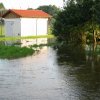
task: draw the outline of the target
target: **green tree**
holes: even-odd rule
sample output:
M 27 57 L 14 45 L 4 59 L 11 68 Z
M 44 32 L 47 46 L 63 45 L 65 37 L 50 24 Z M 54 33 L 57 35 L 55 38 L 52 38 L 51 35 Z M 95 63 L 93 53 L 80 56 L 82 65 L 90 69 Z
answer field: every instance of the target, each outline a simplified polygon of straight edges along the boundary
M 33 10 L 33 8 L 27 8 L 27 10 Z
M 5 8 L 3 4 L 4 3 L 0 3 L 0 16 L 2 16 L 6 11 L 5 12 Z
M 53 16 L 54 17 L 57 15 L 60 9 L 58 8 L 54 5 L 50 5 L 46 6 L 47 5 L 43 6 L 40 6 L 36 9 L 41 10 L 42 10 L 47 13 Z
M 4 10 L 5 8 L 3 4 L 4 3 L 0 3 L 0 10 Z
M 59 39 L 69 41 L 77 41 L 84 42 L 82 41 L 86 38 L 82 38 L 88 33 L 92 33 L 94 42 L 95 40 L 95 33 L 96 33 L 98 29 L 99 31 L 100 23 L 100 17 L 99 19 L 100 13 L 100 1 L 98 0 L 71 0 L 67 1 L 67 6 L 63 7 L 65 8 L 60 12 L 56 18 L 56 20 L 54 24 L 53 32 Z
M 53 24 L 55 21 L 55 19 L 60 10 L 61 9 L 57 8 L 55 5 L 51 5 L 45 6 L 47 5 L 43 6 L 40 6 L 36 9 L 41 10 L 42 10 L 47 13 L 51 15 L 53 17 L 49 20 L 49 24 L 52 31 Z
M 76 39 L 72 37 L 74 37 L 74 33 L 76 33 L 79 28 L 80 30 L 79 25 L 80 23 L 80 26 L 82 22 L 83 24 L 82 20 L 83 21 L 81 14 L 81 11 L 80 10 L 74 1 L 70 0 L 72 1 L 68 1 L 67 4 L 67 6 L 63 8 L 65 9 L 61 11 L 56 18 L 56 22 L 54 24 L 54 28 L 53 33 L 60 39 L 68 41 L 71 40 Z

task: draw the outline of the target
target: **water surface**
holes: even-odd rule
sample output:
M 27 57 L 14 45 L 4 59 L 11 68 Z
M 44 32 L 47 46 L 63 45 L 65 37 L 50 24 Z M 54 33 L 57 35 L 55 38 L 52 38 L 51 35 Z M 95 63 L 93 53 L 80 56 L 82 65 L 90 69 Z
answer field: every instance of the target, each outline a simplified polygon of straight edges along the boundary
M 94 55 L 92 51 L 95 50 L 91 46 L 86 45 L 85 47 L 80 47 L 80 46 L 68 49 L 68 48 L 64 46 L 65 47 L 55 49 L 51 47 L 44 47 L 37 53 L 31 56 L 23 58 L 11 60 L 1 59 L 0 62 L 0 100 L 99 100 L 100 98 L 100 51 L 99 46 L 95 46 L 97 47 L 95 49 L 97 53 Z

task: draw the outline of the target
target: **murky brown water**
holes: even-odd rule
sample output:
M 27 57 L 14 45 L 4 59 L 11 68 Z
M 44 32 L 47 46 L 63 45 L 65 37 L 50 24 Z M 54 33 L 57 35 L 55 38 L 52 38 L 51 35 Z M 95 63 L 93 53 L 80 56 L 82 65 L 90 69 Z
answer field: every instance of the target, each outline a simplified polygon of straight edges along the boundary
M 80 48 L 76 49 L 69 49 L 65 47 L 59 48 L 56 50 L 50 47 L 43 47 L 40 52 L 34 55 L 24 58 L 17 59 L 11 60 L 0 60 L 0 100 L 100 100 L 100 98 L 100 50 L 98 46 L 96 50 L 99 51 L 99 53 L 98 53 L 94 55 L 89 51 L 94 50 L 90 48 L 92 47 L 86 46 L 87 51 L 86 53 L 85 49 Z

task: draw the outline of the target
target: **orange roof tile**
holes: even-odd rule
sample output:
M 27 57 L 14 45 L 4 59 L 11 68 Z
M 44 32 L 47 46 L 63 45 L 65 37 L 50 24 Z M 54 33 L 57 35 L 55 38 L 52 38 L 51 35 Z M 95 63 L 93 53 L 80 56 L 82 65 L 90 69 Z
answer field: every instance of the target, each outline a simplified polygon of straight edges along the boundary
M 9 9 L 7 13 L 3 15 L 3 17 L 7 16 L 10 12 L 11 13 L 15 14 L 20 17 L 33 18 L 47 18 L 52 17 L 52 16 L 48 14 L 41 10 L 20 10 L 10 9 L 10 11 Z

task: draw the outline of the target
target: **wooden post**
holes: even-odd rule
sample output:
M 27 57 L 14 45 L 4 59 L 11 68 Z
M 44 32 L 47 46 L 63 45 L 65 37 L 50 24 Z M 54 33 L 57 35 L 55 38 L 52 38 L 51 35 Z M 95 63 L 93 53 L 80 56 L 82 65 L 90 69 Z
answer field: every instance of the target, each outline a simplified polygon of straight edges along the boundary
M 96 32 L 97 31 L 93 30 L 93 42 L 96 43 Z

